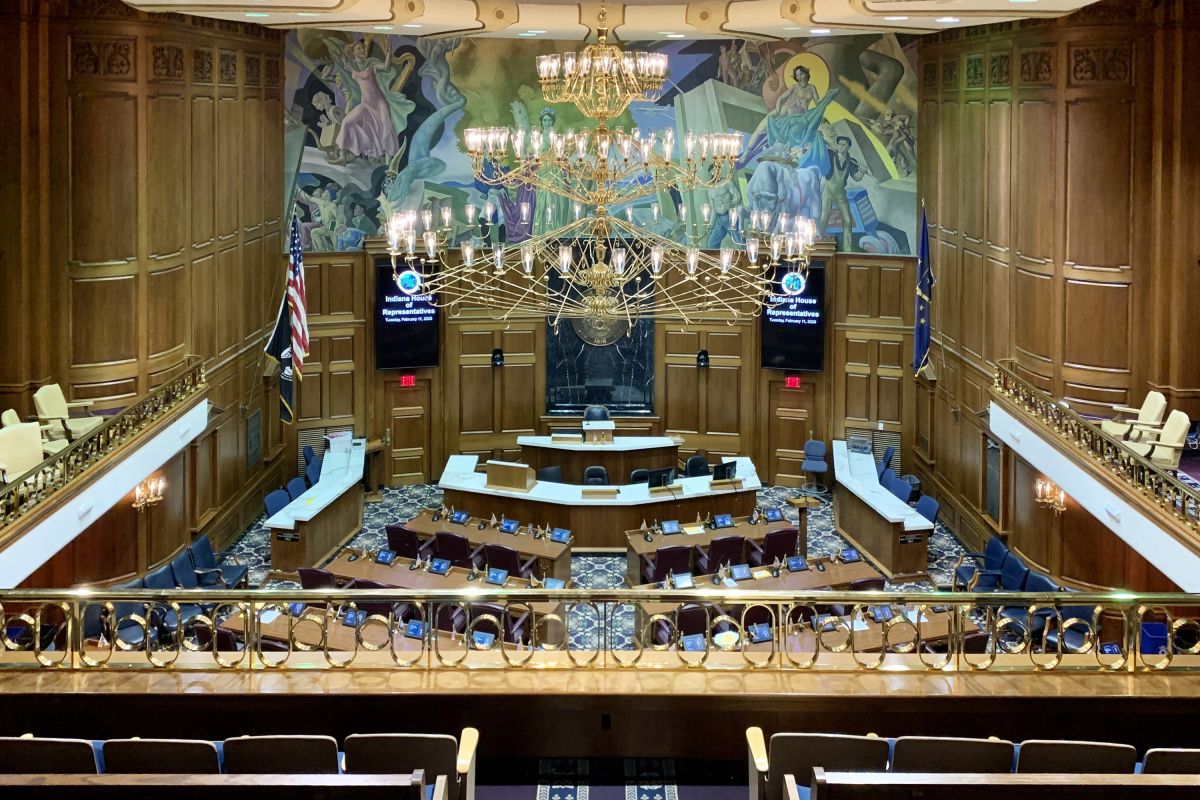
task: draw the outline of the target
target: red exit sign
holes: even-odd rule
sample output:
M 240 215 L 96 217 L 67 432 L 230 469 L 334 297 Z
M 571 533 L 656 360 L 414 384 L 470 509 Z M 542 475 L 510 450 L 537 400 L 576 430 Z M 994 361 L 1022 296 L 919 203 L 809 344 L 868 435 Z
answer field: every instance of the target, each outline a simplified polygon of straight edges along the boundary
M 403 388 L 414 388 L 416 384 L 416 376 L 413 374 L 405 374 L 400 376 L 400 386 Z
M 790 389 L 801 389 L 801 380 L 800 376 L 785 376 L 785 388 Z

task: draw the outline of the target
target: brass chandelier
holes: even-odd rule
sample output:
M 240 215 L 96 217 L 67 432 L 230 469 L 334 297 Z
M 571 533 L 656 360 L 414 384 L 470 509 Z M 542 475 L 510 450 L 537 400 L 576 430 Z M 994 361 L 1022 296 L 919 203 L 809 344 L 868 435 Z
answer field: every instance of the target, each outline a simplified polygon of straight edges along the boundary
M 571 103 L 596 124 L 589 129 L 561 133 L 496 127 L 467 129 L 464 142 L 476 181 L 495 189 L 564 199 L 539 208 L 524 201 L 514 204 L 523 227 L 536 223 L 541 231 L 520 242 L 507 243 L 497 236 L 499 221 L 494 201 L 462 209 L 465 225 L 453 219 L 450 207 L 442 207 L 437 220 L 432 210 L 396 212 L 387 222 L 386 233 L 397 288 L 410 295 L 419 295 L 454 315 L 479 308 L 496 319 L 544 315 L 555 329 L 562 320 L 583 320 L 594 326 L 628 325 L 646 316 L 685 323 L 721 319 L 730 323 L 758 315 L 770 301 L 779 266 L 804 274 L 816 227 L 808 220 L 755 212 L 742 219 L 735 207 L 721 221 L 738 247 L 703 248 L 718 217 L 707 202 L 690 221 L 686 202 L 674 209 L 682 232 L 679 239 L 664 236 L 634 217 L 633 201 L 718 189 L 734 176 L 741 149 L 741 134 L 684 132 L 679 142 L 674 131 L 628 132 L 608 124 L 636 101 L 658 99 L 667 74 L 666 54 L 627 52 L 608 42 L 602 9 L 597 42 L 578 52 L 539 56 L 536 65 L 544 98 L 551 103 Z M 657 201 L 648 206 L 650 226 L 659 227 L 663 212 Z

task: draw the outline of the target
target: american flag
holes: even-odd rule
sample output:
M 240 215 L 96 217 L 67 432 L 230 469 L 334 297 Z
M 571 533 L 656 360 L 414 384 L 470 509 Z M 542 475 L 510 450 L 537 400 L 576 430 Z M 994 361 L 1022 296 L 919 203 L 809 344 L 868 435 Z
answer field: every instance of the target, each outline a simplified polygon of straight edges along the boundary
M 296 379 L 302 379 L 304 358 L 309 354 L 309 334 L 307 320 L 307 306 L 299 219 L 294 214 L 291 223 L 291 231 L 289 253 L 289 268 L 287 284 L 287 300 L 289 311 L 291 334 L 291 351 L 293 371 Z

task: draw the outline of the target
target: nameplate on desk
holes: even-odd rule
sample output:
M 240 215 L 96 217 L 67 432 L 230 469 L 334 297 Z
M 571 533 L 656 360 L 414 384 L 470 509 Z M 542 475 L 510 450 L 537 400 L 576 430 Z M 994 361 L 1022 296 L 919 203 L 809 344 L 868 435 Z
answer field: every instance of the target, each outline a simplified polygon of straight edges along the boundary
M 489 460 L 486 464 L 486 487 L 491 488 L 499 488 L 525 492 L 529 491 L 537 481 L 535 472 L 529 465 L 495 460 Z
M 552 443 L 571 444 L 582 444 L 584 439 L 582 434 L 563 434 L 552 434 L 550 438 Z
M 902 545 L 911 544 L 918 544 L 923 542 L 924 538 L 923 534 L 917 533 L 911 533 L 909 534 L 902 534 L 897 541 Z
M 298 532 L 290 531 L 280 531 L 275 534 L 275 540 L 281 542 L 300 542 L 300 535 Z
M 726 490 L 742 490 L 744 486 L 743 481 L 737 478 L 725 480 L 712 480 L 710 483 L 710 489 L 713 491 Z
M 447 575 L 451 567 L 451 563 L 449 560 L 437 558 L 439 559 L 433 559 L 430 565 L 429 570 L 431 573 L 441 575 Z
M 648 491 L 651 496 L 669 495 L 673 495 L 676 489 L 679 488 L 676 484 L 669 484 L 662 486 L 656 486 L 650 487 Z
M 617 487 L 583 487 L 581 496 L 585 499 L 615 499 L 618 495 Z

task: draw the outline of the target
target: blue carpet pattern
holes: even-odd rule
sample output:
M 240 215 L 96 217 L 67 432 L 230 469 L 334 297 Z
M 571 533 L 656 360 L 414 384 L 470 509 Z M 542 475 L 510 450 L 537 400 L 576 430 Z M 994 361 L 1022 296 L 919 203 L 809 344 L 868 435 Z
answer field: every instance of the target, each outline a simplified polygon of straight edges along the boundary
M 366 504 L 364 514 L 363 529 L 350 543 L 351 547 L 378 550 L 386 545 L 385 525 L 414 517 L 422 509 L 441 505 L 441 492 L 434 484 L 383 488 L 383 502 Z M 606 630 L 610 638 L 608 646 L 617 650 L 632 647 L 634 614 L 631 607 L 613 607 L 600 605 L 574 607 L 570 612 L 568 626 L 570 647 L 574 649 L 593 649 L 604 644 L 602 638 Z M 255 521 L 232 545 L 231 551 L 250 567 L 250 583 L 254 587 L 298 588 L 294 582 L 270 579 L 270 546 L 264 515 Z M 577 586 L 604 590 L 623 586 L 626 568 L 626 556 L 582 552 L 573 555 L 571 573 Z M 949 584 L 955 560 L 966 550 L 952 532 L 939 522 L 929 542 L 929 574 L 932 582 L 889 584 L 889 588 L 912 591 L 931 590 L 935 584 Z M 808 556 L 832 555 L 848 545 L 835 531 L 832 503 L 826 500 L 808 512 Z M 796 494 L 796 489 L 787 487 L 764 487 L 759 493 L 758 502 L 761 507 L 780 507 L 791 521 L 798 521 L 798 511 L 786 502 Z M 587 800 L 586 796 L 567 796 L 561 788 L 559 800 Z M 677 800 L 673 797 L 655 798 L 648 789 L 648 800 Z M 556 800 L 550 796 L 541 799 L 539 791 L 539 800 Z

